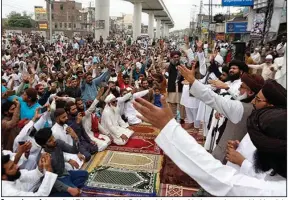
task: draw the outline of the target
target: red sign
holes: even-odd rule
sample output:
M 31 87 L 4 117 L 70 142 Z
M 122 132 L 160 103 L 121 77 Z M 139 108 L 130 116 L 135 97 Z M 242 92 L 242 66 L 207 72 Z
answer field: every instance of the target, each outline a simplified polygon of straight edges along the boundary
M 225 34 L 216 34 L 216 40 L 225 40 Z

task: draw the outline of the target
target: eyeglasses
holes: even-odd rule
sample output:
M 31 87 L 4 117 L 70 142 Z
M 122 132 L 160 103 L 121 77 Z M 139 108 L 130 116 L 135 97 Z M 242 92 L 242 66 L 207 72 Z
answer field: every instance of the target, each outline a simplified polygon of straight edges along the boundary
M 255 98 L 255 102 L 260 102 L 258 103 L 263 102 L 268 102 L 266 100 L 260 99 L 257 95 Z

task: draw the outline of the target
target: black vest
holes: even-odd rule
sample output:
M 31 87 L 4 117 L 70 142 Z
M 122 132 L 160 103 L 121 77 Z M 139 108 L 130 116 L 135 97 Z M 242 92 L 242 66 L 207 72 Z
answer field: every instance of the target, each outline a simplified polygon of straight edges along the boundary
M 178 75 L 178 71 L 174 65 L 170 63 L 168 70 L 169 75 L 168 80 L 168 87 L 167 91 L 168 93 L 171 92 L 176 92 L 176 79 L 178 79 L 178 84 L 177 82 L 178 88 L 178 92 L 182 93 L 183 85 L 181 82 L 184 80 L 183 76 L 180 75 L 180 72 Z

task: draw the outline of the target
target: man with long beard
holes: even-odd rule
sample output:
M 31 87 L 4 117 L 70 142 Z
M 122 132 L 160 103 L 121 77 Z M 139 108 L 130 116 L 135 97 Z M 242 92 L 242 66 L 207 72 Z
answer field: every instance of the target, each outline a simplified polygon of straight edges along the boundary
M 20 170 L 18 165 L 14 161 L 10 160 L 10 155 L 1 155 L 1 165 L 2 195 L 5 196 L 49 196 L 52 189 L 57 178 L 57 174 L 52 173 L 51 159 L 49 155 L 45 154 L 41 158 L 39 162 L 39 167 L 34 170 L 29 171 L 24 169 L 25 170 Z M 25 183 L 27 184 L 31 184 L 31 182 L 36 183 L 40 183 L 40 187 L 38 188 L 37 192 L 29 191 L 24 187 Z M 44 174 L 42 182 L 41 181 Z
M 118 145 L 124 145 L 126 144 L 128 140 L 134 132 L 135 131 L 133 131 L 129 129 L 128 130 L 129 124 L 124 122 L 120 115 L 119 110 L 117 106 L 117 101 L 116 97 L 112 94 L 111 94 L 106 97 L 105 101 L 106 105 L 103 111 L 102 116 L 101 124 L 107 131 L 112 137 L 113 138 L 113 142 Z
M 181 105 L 180 106 L 180 101 L 182 93 L 183 86 L 182 81 L 184 80 L 182 76 L 178 73 L 177 67 L 180 63 L 180 59 L 181 53 L 178 51 L 172 51 L 170 55 L 171 61 L 169 66 L 168 67 L 167 71 L 169 75 L 168 80 L 168 84 L 167 93 L 168 93 L 167 97 L 167 101 L 169 104 L 171 108 L 175 118 L 177 117 L 177 107 L 179 104 L 180 112 L 180 123 L 183 124 L 185 123 L 184 118 L 185 120 L 185 107 Z
M 233 60 L 229 65 L 229 81 L 225 82 L 225 83 L 219 80 L 210 81 L 211 85 L 216 88 L 220 90 L 219 95 L 220 95 L 228 99 L 238 100 L 242 100 L 247 98 L 247 92 L 240 96 L 240 92 L 239 88 L 240 88 L 242 83 L 240 78 L 244 72 L 248 72 L 248 66 L 243 62 L 235 60 Z M 208 124 L 209 131 L 208 132 L 207 138 L 205 142 L 205 148 L 211 152 L 219 141 L 225 129 L 227 121 L 227 118 L 221 115 L 216 111 L 218 110 L 213 110 L 210 116 L 210 120 Z

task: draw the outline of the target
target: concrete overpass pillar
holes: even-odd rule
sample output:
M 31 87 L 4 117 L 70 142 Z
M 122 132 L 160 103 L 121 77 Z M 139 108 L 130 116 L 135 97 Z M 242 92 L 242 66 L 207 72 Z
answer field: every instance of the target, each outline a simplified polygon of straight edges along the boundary
M 161 29 L 160 31 L 161 27 L 161 21 L 162 20 L 158 19 L 156 21 L 156 38 L 159 39 L 160 39 L 161 33 L 160 34 Z
M 165 37 L 165 24 L 166 23 L 162 22 L 161 35 L 162 38 Z
M 96 24 L 99 20 L 104 20 L 104 29 L 95 29 L 95 39 L 97 40 L 101 39 L 100 38 L 101 35 L 105 41 L 109 35 L 109 20 L 110 4 L 110 0 L 104 0 L 106 1 L 100 0 L 95 0 L 95 20 Z
M 148 34 L 151 40 L 152 39 L 154 38 L 154 13 L 149 13 L 149 19 L 148 30 Z
M 142 35 L 141 34 L 141 20 L 142 8 L 142 4 L 141 2 L 139 3 L 134 3 L 134 7 L 133 20 L 133 40 L 136 41 L 138 36 Z

